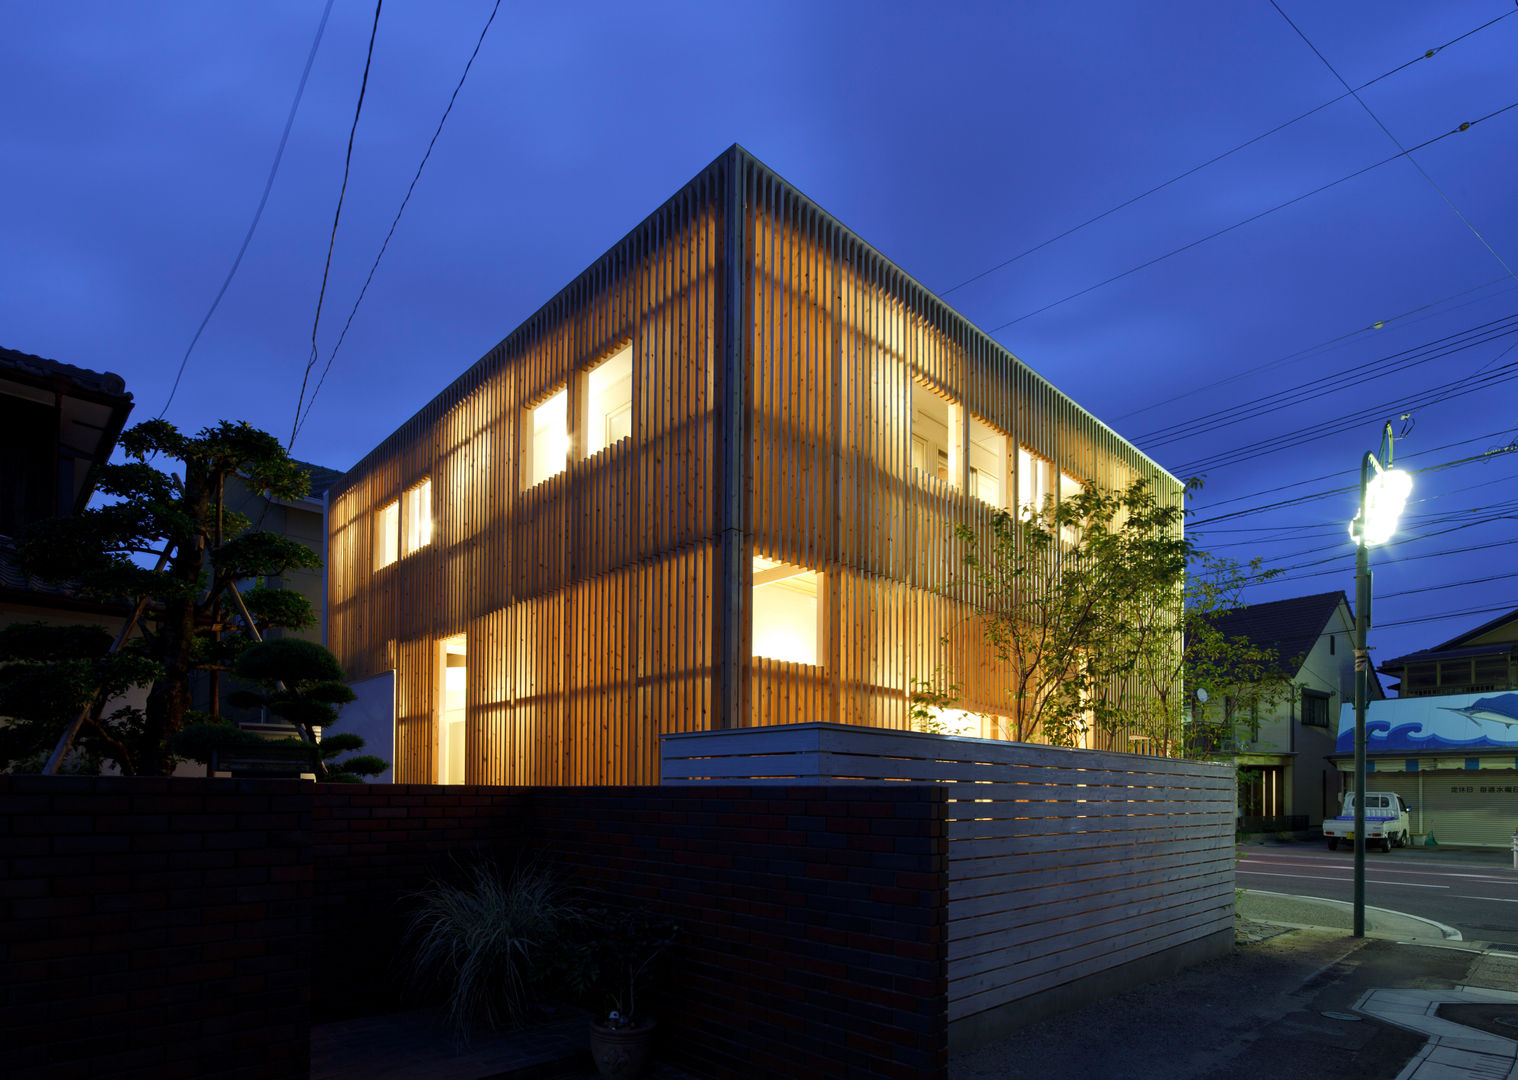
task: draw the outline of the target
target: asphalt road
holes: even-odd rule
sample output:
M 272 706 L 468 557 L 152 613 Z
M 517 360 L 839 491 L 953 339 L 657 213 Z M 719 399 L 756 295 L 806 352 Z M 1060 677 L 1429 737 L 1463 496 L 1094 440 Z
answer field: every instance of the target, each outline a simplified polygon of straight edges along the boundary
M 1365 904 L 1427 918 L 1456 928 L 1466 940 L 1518 947 L 1518 870 L 1513 869 L 1510 854 L 1503 852 L 1459 852 L 1409 848 L 1366 852 Z M 1242 888 L 1348 901 L 1353 899 L 1353 851 L 1343 846 L 1334 853 L 1317 844 L 1299 843 L 1242 847 L 1236 882 Z

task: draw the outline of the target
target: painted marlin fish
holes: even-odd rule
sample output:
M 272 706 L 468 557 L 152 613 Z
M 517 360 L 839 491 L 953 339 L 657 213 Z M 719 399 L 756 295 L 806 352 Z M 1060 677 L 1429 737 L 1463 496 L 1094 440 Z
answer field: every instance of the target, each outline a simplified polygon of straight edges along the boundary
M 1510 729 L 1518 728 L 1518 693 L 1510 693 L 1494 697 L 1482 698 L 1463 708 L 1446 708 L 1445 710 L 1465 716 L 1474 722 L 1483 720 L 1504 725 Z

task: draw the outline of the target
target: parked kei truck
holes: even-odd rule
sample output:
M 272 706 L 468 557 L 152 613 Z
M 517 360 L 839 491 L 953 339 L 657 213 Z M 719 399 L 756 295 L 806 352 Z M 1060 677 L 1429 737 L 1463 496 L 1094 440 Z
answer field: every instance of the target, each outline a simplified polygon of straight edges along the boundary
M 1402 847 L 1407 845 L 1410 829 L 1409 816 L 1410 808 L 1401 796 L 1386 792 L 1367 791 L 1364 816 L 1367 847 L 1378 843 L 1384 853 L 1390 851 L 1392 846 Z M 1324 820 L 1323 830 L 1330 850 L 1336 850 L 1341 839 L 1353 842 L 1356 792 L 1345 793 L 1341 814 L 1336 817 Z

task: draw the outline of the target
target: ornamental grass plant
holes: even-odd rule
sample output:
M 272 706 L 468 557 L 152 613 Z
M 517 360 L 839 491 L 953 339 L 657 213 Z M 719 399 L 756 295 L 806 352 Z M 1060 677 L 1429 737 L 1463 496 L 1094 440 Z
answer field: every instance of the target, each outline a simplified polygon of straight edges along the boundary
M 547 871 L 527 864 L 506 872 L 490 860 L 469 868 L 455 881 L 436 879 L 413 897 L 416 906 L 408 922 L 406 941 L 413 963 L 412 978 L 415 989 L 441 991 L 448 1024 L 462 1043 L 473 1029 L 495 1030 L 518 1025 L 529 1014 L 544 971 L 544 958 L 555 943 L 569 911 L 562 885 Z

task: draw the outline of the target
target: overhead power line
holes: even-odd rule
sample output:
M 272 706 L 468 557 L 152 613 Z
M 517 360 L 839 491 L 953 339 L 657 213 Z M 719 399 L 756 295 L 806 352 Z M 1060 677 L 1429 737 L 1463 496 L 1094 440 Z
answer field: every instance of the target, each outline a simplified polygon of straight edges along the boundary
M 1365 360 L 1322 376 L 1240 402 L 1230 407 L 1212 412 L 1205 421 L 1187 420 L 1168 425 L 1135 437 L 1133 441 L 1149 448 L 1167 445 L 1251 419 L 1347 387 L 1360 388 L 1373 381 L 1409 370 L 1471 348 L 1489 343 L 1518 332 L 1518 312 L 1385 356 Z
M 330 352 L 320 377 L 303 414 L 297 408 L 297 421 L 291 437 L 291 445 L 308 417 L 338 351 L 342 344 L 393 235 L 468 75 L 500 7 L 500 0 L 496 0 L 426 149 L 348 316 L 337 341 Z M 315 356 L 313 340 L 313 361 Z
M 1295 204 L 1441 141 L 1449 136 L 1464 132 L 1486 121 L 1518 107 L 1518 101 L 1473 120 L 1460 123 L 1456 127 L 1405 150 L 1327 183 L 1162 254 L 1029 312 L 991 328 L 989 333 L 993 334 L 1101 288 Z
M 1509 539 L 1453 549 L 1446 549 L 1414 555 L 1404 555 L 1394 560 L 1399 564 L 1430 558 L 1481 551 L 1518 543 L 1518 539 Z M 1344 551 L 1331 556 L 1280 568 L 1284 572 L 1315 567 L 1355 557 L 1354 545 L 1346 543 Z
M 1401 142 L 1360 96 L 1357 89 L 1351 88 L 1331 63 L 1289 16 L 1284 11 L 1275 0 L 1271 0 L 1272 5 L 1289 25 L 1361 107 L 1420 174 L 1503 269 L 1510 276 L 1518 280 L 1518 276 L 1474 225 L 1408 150 L 1403 147 Z
M 1357 490 L 1357 481 L 1351 484 L 1319 490 L 1275 502 L 1188 522 L 1187 530 L 1204 529 L 1212 524 L 1294 505 L 1298 505 Z M 1351 468 L 1336 471 L 1307 480 L 1260 490 L 1211 504 L 1209 509 L 1290 489 L 1340 476 L 1351 477 L 1358 469 Z M 1403 457 L 1404 461 L 1474 443 L 1486 442 L 1508 436 L 1513 428 L 1418 451 Z M 1497 456 L 1507 452 L 1506 447 L 1493 447 L 1485 453 L 1447 463 L 1442 463 L 1414 471 L 1436 471 L 1459 464 L 1495 460 Z
M 1223 467 L 1262 457 L 1340 434 L 1368 421 L 1406 412 L 1451 400 L 1498 385 L 1518 376 L 1518 361 L 1512 361 L 1495 369 L 1460 378 L 1428 388 L 1420 394 L 1384 401 L 1337 418 L 1332 422 L 1311 425 L 1236 448 L 1211 457 L 1187 462 L 1175 470 L 1182 474 L 1192 474 Z
M 1193 530 L 1196 535 L 1239 534 L 1253 535 L 1256 539 L 1227 542 L 1208 546 L 1215 548 L 1223 548 L 1250 545 L 1268 545 L 1303 536 L 1343 532 L 1341 524 L 1321 519 L 1311 522 L 1218 528 L 1209 526 L 1204 530 Z M 1412 504 L 1424 505 L 1460 494 L 1500 484 L 1507 488 L 1514 486 L 1515 478 L 1511 473 L 1478 483 L 1438 493 L 1414 500 Z M 1403 514 L 1412 521 L 1424 522 L 1447 518 L 1451 515 L 1469 511 L 1444 511 L 1427 514 Z M 1353 487 L 1339 489 L 1339 493 L 1347 494 L 1353 491 Z M 1261 535 L 1266 533 L 1283 534 L 1274 536 Z M 1512 507 L 1518 510 L 1518 501 Z
M 1364 83 L 1262 133 L 1244 141 L 1217 155 L 1174 176 L 1169 179 L 1098 214 L 946 289 L 938 291 L 937 295 L 943 297 L 996 272 L 1030 255 L 1158 192 L 1274 134 L 1310 117 L 1320 111 L 1421 61 L 1432 58 L 1450 46 L 1491 26 L 1516 13 L 1509 11 L 1413 58 Z
M 317 333 L 329 275 L 338 227 L 351 169 L 351 160 L 356 131 L 365 98 L 383 0 L 376 0 L 376 4 L 363 74 L 356 107 L 349 134 L 342 182 L 337 202 L 312 330 L 310 355 L 304 370 L 288 447 L 292 449 L 302 414 L 301 409 L 310 372 L 318 357 Z
M 1363 334 L 1374 332 L 1401 320 L 1464 297 L 1509 279 L 1502 276 L 1447 297 L 1418 306 L 1400 314 L 1376 320 L 1358 329 L 1332 337 L 1318 343 L 1247 369 L 1240 370 L 1213 382 L 1196 386 L 1156 402 L 1114 417 L 1118 421 L 1150 411 L 1172 403 L 1308 356 L 1315 352 L 1349 341 Z
M 231 267 L 185 351 L 170 391 L 158 418 L 165 415 L 176 394 L 191 354 L 227 291 L 237 271 L 260 221 L 278 172 L 287 143 L 334 1 L 327 0 L 292 102 L 261 196 L 252 219 Z
M 1385 599 L 1396 598 L 1434 591 L 1438 591 L 1503 580 L 1509 580 L 1518 576 L 1518 572 L 1512 572 L 1473 579 L 1464 579 L 1452 582 L 1423 586 L 1381 594 L 1377 599 Z

